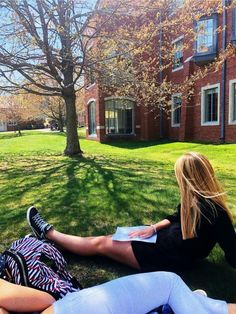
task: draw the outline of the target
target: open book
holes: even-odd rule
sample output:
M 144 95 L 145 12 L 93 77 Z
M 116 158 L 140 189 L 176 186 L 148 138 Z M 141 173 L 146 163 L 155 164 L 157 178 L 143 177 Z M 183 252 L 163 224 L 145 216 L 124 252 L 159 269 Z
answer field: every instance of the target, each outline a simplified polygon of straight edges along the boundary
M 141 237 L 130 238 L 129 235 L 130 232 L 139 230 L 147 228 L 147 226 L 134 226 L 132 227 L 117 227 L 115 234 L 113 234 L 112 239 L 112 240 L 119 241 L 140 241 L 144 242 L 155 243 L 156 242 L 157 234 L 155 234 L 152 236 L 148 238 L 139 238 Z

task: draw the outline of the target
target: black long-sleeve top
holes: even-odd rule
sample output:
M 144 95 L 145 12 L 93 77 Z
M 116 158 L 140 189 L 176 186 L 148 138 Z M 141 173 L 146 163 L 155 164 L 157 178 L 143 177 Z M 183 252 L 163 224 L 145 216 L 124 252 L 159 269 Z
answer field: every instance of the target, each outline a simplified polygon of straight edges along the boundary
M 180 204 L 177 208 L 177 212 L 174 214 L 166 217 L 172 224 L 158 233 L 158 243 L 163 245 L 163 249 L 168 251 L 177 256 L 181 255 L 183 257 L 185 256 L 194 260 L 201 259 L 207 257 L 217 242 L 225 253 L 225 258 L 232 267 L 236 268 L 236 233 L 226 211 L 219 206 L 210 201 L 202 200 L 200 201 L 201 215 L 201 220 L 196 229 L 196 235 L 194 238 L 183 240 L 181 229 L 180 208 Z

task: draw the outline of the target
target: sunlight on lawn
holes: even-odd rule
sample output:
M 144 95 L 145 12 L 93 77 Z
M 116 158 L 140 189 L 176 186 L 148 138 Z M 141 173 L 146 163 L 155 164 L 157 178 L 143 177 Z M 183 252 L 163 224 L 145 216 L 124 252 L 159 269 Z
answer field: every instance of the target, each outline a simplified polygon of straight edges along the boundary
M 192 143 L 127 142 L 121 141 L 105 144 L 81 139 L 81 147 L 85 154 L 83 158 L 77 159 L 70 159 L 62 155 L 65 143 L 65 136 L 58 133 L 29 132 L 23 132 L 23 137 L 16 137 L 10 133 L 0 134 L 0 180 L 1 246 L 2 250 L 14 240 L 30 232 L 25 219 L 26 209 L 33 204 L 37 206 L 43 215 L 61 231 L 75 234 L 88 235 L 108 234 L 113 233 L 117 225 L 131 225 L 148 224 L 163 218 L 174 210 L 179 200 L 178 190 L 173 169 L 175 160 L 183 153 L 187 151 L 196 151 L 204 153 L 209 157 L 217 171 L 217 175 L 229 194 L 229 204 L 236 218 L 236 173 L 235 169 L 236 159 L 236 144 L 216 145 Z M 222 296 L 222 292 L 217 288 L 218 281 L 223 276 L 229 281 L 224 291 L 224 296 L 232 299 L 236 295 L 235 284 L 236 277 L 233 270 L 225 264 L 222 251 L 216 248 L 204 266 L 196 270 L 197 276 L 190 273 L 183 274 L 188 282 L 194 287 L 200 286 L 217 295 Z M 132 272 L 129 268 L 121 266 L 102 258 L 90 259 L 79 257 L 69 256 L 71 269 L 79 275 L 85 285 L 96 283 Z M 205 277 L 213 276 L 217 271 L 222 274 L 215 279 L 206 282 Z M 92 267 L 94 275 L 89 276 Z

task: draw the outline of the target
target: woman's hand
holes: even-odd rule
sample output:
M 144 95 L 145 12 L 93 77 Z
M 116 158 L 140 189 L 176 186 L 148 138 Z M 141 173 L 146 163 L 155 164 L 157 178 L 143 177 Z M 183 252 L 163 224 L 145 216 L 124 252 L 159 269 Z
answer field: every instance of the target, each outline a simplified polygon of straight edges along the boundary
M 154 226 L 150 226 L 146 228 L 141 230 L 135 231 L 129 233 L 129 237 L 132 238 L 138 237 L 143 238 L 148 238 L 152 236 L 152 235 L 156 233 Z

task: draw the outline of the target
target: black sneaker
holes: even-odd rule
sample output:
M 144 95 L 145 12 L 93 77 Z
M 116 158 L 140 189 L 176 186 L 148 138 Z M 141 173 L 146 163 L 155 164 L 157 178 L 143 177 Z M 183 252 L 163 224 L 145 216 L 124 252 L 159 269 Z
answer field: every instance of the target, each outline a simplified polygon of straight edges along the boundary
M 44 221 L 43 219 L 36 208 L 33 206 L 31 206 L 27 211 L 27 219 L 28 223 L 32 230 L 35 236 L 39 239 L 45 239 L 48 231 L 54 227 L 50 224 Z

